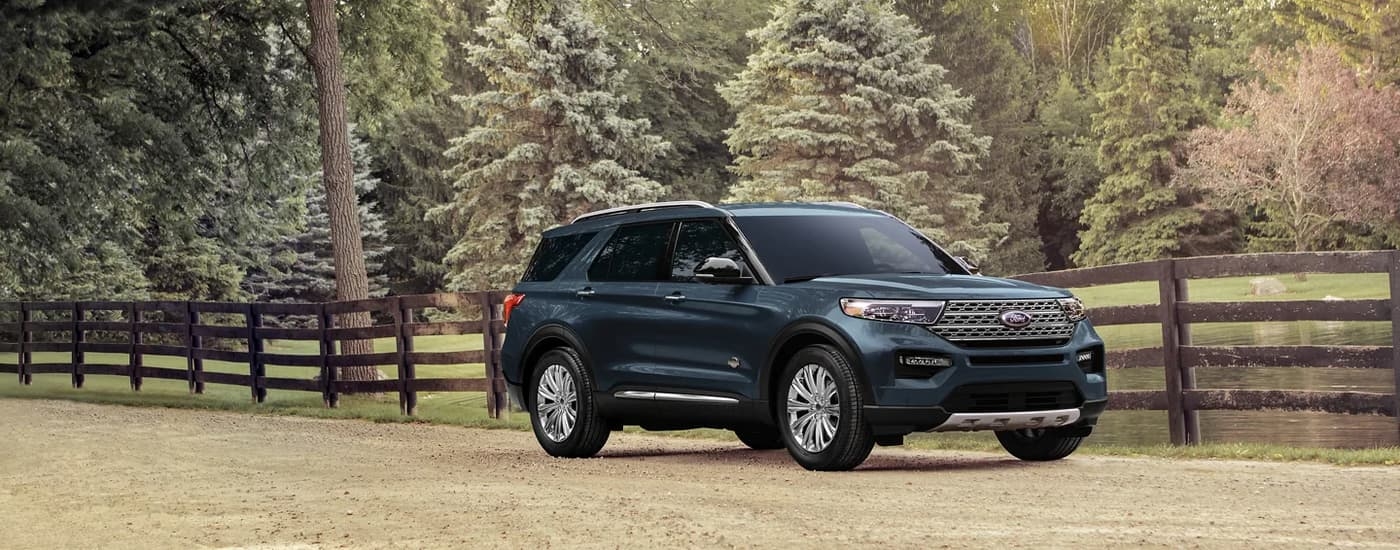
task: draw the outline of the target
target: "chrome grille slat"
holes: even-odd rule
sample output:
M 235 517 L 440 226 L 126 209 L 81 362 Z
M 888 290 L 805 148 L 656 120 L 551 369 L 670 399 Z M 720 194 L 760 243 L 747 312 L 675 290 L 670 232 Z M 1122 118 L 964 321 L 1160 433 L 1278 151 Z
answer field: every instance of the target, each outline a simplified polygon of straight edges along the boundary
M 929 326 L 929 330 L 951 341 L 996 341 L 1069 338 L 1073 333 L 1076 323 L 1070 322 L 1056 299 L 1035 300 L 1002 300 L 948 301 L 937 323 Z M 1002 325 L 999 319 L 1000 314 L 1008 310 L 1019 310 L 1030 315 L 1033 324 L 1023 328 L 1015 329 Z

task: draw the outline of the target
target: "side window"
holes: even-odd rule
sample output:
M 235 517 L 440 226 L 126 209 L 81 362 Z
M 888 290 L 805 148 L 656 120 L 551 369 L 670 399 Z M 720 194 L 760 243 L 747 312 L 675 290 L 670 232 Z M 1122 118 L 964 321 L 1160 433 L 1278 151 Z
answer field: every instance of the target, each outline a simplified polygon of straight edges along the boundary
M 570 262 L 597 233 L 586 233 L 545 238 L 538 245 L 533 259 L 522 280 L 523 282 L 542 281 L 552 281 L 559 275 Z
M 681 222 L 672 260 L 670 280 L 677 282 L 693 282 L 694 270 L 710 257 L 722 257 L 732 259 L 739 263 L 742 269 L 748 271 L 738 244 L 719 222 L 709 220 Z
M 597 255 L 588 271 L 588 280 L 599 281 L 659 281 L 663 278 L 662 265 L 671 232 L 672 223 L 666 223 L 618 227 L 604 248 Z

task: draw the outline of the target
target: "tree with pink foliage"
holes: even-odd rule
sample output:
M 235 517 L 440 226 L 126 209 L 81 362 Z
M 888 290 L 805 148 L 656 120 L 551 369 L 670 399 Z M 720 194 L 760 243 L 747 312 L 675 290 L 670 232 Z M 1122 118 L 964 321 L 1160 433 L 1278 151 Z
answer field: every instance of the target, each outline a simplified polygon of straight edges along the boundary
M 1265 216 L 1274 236 L 1290 241 L 1294 251 L 1316 249 L 1336 222 L 1383 223 L 1395 220 L 1400 198 L 1400 93 L 1394 85 L 1375 88 L 1344 62 L 1339 51 L 1330 46 L 1299 47 L 1296 58 L 1261 51 L 1254 54 L 1255 65 L 1261 69 L 1261 77 L 1235 86 L 1218 127 L 1194 130 L 1189 142 L 1189 168 L 1178 177 L 1207 190 L 1233 208 L 1254 208 Z

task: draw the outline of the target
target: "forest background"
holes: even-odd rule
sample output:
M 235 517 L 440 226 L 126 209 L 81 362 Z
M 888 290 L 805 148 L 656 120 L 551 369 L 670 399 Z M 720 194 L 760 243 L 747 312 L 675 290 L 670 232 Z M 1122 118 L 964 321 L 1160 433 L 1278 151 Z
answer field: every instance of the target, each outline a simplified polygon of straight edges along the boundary
M 651 200 L 851 200 L 898 214 L 994 275 L 1182 256 L 1257 251 L 1395 248 L 1400 242 L 1400 6 L 1381 0 L 358 0 L 333 3 L 342 63 L 353 182 L 370 295 L 506 288 L 518 278 L 541 231 L 588 210 Z M 0 299 L 161 299 L 318 301 L 334 299 L 336 284 L 321 142 L 312 18 L 302 1 L 20 0 L 0 6 Z

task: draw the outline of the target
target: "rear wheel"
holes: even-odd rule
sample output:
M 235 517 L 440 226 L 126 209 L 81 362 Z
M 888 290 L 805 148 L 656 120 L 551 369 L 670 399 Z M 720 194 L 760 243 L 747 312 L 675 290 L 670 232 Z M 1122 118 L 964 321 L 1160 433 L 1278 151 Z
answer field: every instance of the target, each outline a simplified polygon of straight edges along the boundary
M 756 450 L 766 450 L 779 449 L 784 447 L 784 441 L 778 429 L 765 427 L 763 428 L 754 428 L 738 429 L 734 431 L 740 441 L 750 448 Z
M 1062 431 L 1057 429 L 1042 428 L 1005 431 L 996 432 L 997 437 L 1003 448 L 1018 459 L 1029 461 L 1050 461 L 1062 459 L 1074 453 L 1085 437 L 1064 435 Z
M 874 446 L 874 434 L 863 417 L 863 403 L 858 379 L 848 361 L 836 348 L 824 344 L 806 347 L 793 356 L 779 381 L 777 399 L 785 405 L 778 415 L 781 435 L 789 452 L 798 463 L 810 470 L 840 471 L 854 468 L 866 459 Z
M 594 456 L 605 444 L 610 432 L 608 425 L 598 414 L 594 398 L 594 385 L 590 374 L 577 353 L 566 347 L 545 352 L 534 368 L 529 392 L 529 404 L 533 430 L 542 448 L 549 454 L 556 457 L 579 458 Z

